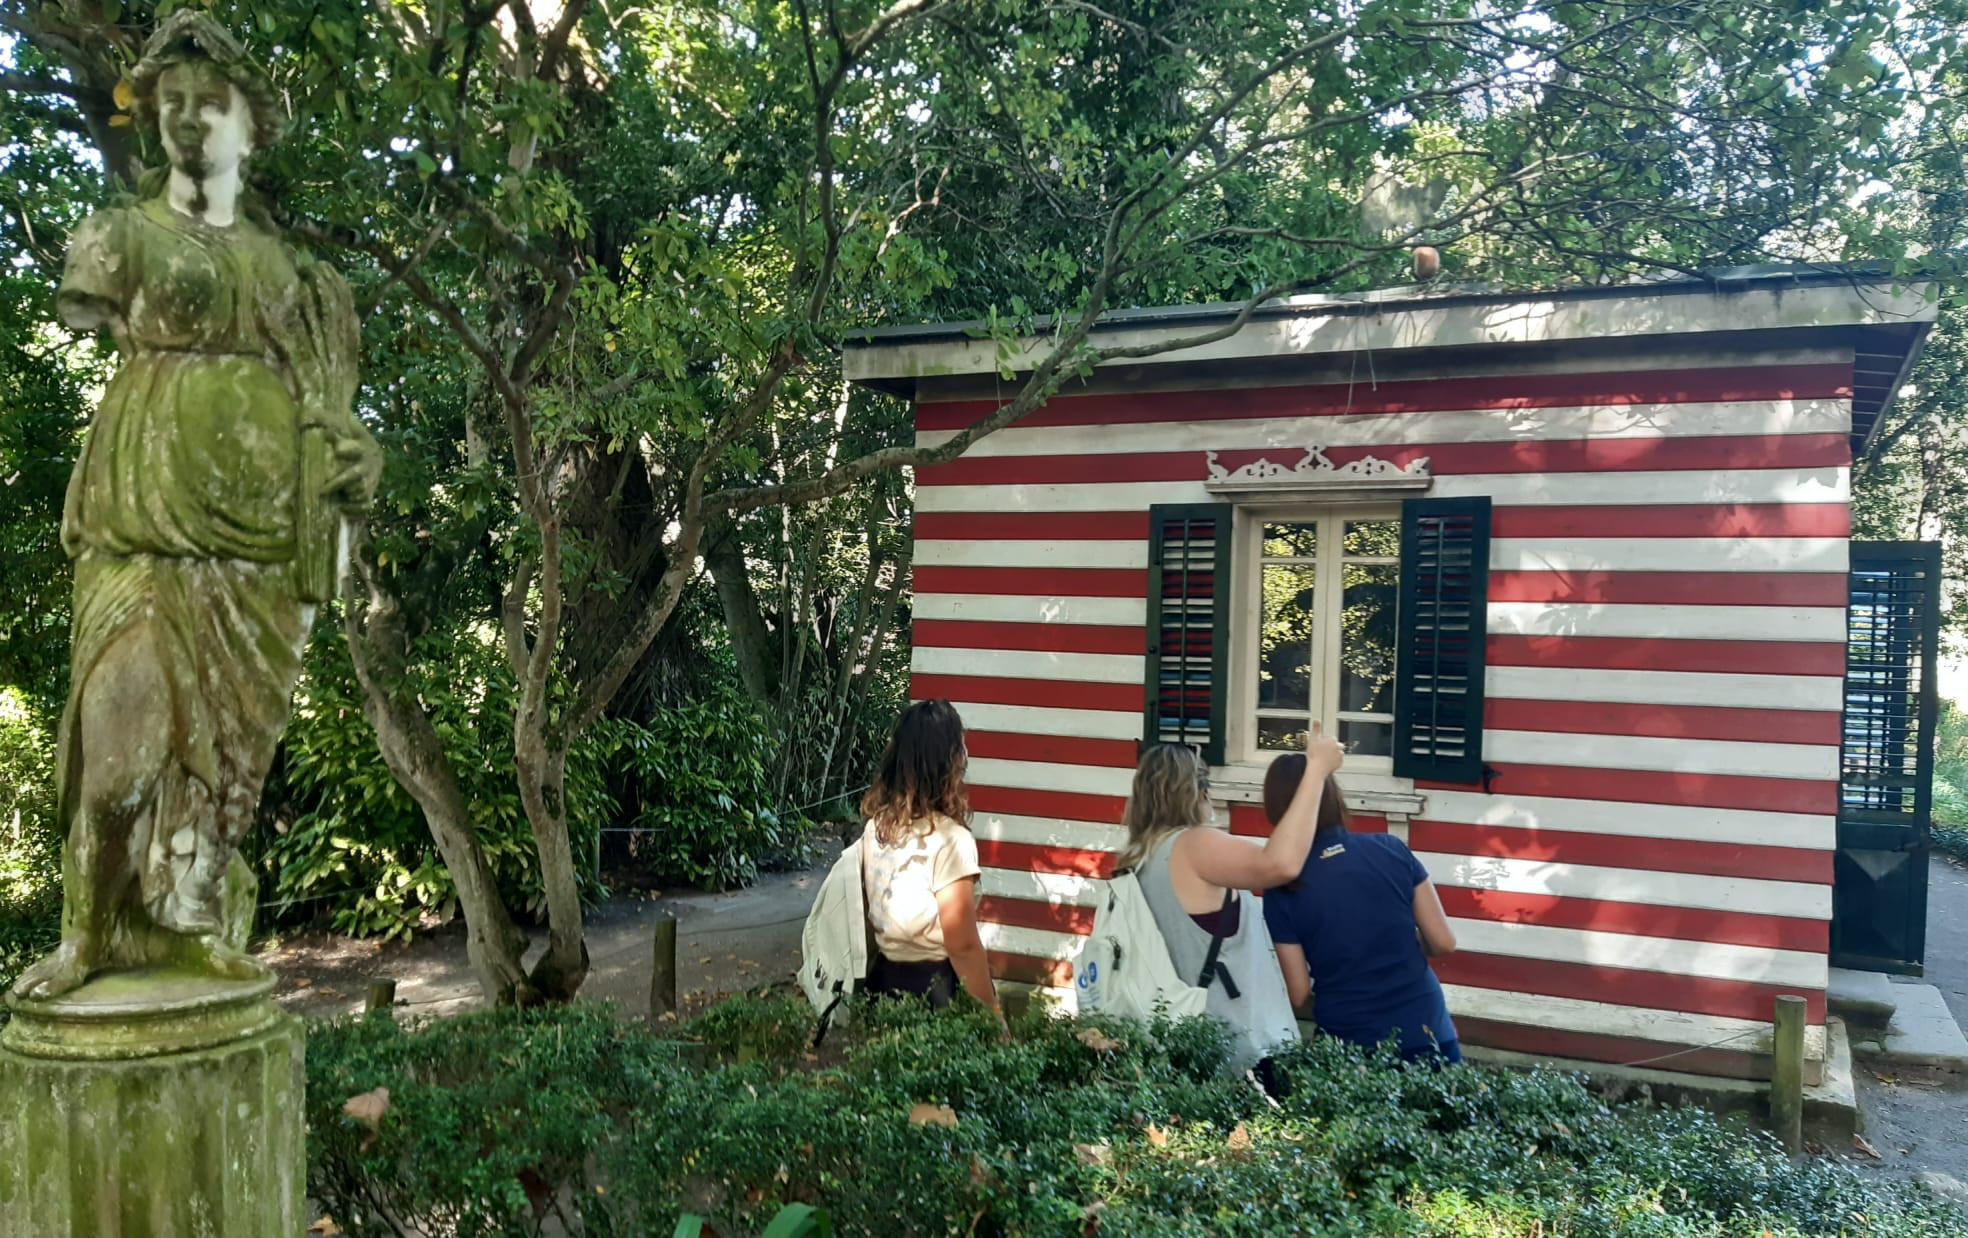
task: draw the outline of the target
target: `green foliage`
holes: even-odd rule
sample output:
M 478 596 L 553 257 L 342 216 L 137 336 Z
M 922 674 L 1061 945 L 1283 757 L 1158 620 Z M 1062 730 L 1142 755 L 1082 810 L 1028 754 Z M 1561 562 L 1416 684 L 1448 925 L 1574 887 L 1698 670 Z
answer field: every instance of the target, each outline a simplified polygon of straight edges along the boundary
M 1443 1235 L 1686 1238 L 1764 1234 L 1936 1235 L 1961 1232 L 1962 1216 L 1913 1189 L 1874 1184 L 1833 1163 L 1791 1160 L 1765 1135 L 1697 1110 L 1608 1106 L 1573 1076 L 1468 1067 L 1430 1073 L 1322 1040 L 1283 1055 L 1293 1091 L 1275 1108 L 1243 1081 L 1221 1078 L 1222 1036 L 1208 1023 L 1134 1025 L 1022 1019 L 1008 1045 L 981 1011 L 930 1013 L 913 1004 L 885 1003 L 868 1012 L 834 1064 L 779 1050 L 707 1071 L 687 1064 L 681 1045 L 593 1010 L 477 1015 L 405 1029 L 388 1020 L 334 1023 L 310 1036 L 310 1193 L 353 1234 L 385 1233 L 379 1212 L 438 1233 L 535 1234 L 535 1203 L 557 1197 L 585 1232 L 610 1238 L 669 1231 L 678 1204 L 727 1233 L 758 1232 L 791 1203 L 824 1208 L 841 1232 L 910 1234 Z M 721 1041 L 793 1016 L 798 999 L 749 998 L 684 1030 Z M 391 1104 L 374 1133 L 340 1111 L 344 1099 L 387 1086 Z M 921 1108 L 948 1106 L 956 1122 L 923 1121 Z
M 54 801 L 54 746 L 52 721 L 19 689 L 0 687 L 0 991 L 33 960 L 53 945 L 59 935 L 61 860 Z
M 1935 741 L 1935 763 L 1932 802 L 1932 839 L 1936 849 L 1968 862 L 1968 712 L 1957 702 L 1942 701 Z
M 380 759 L 340 633 L 327 631 L 312 643 L 286 739 L 276 825 L 262 846 L 263 895 L 274 917 L 329 906 L 335 931 L 361 936 L 404 937 L 421 924 L 447 921 L 456 911 L 456 891 L 418 807 Z M 515 692 L 510 669 L 495 642 L 469 630 L 456 638 L 445 632 L 427 637 L 418 664 L 440 670 L 416 685 L 461 782 L 479 840 L 509 907 L 538 914 L 543 904 L 534 840 L 516 791 L 511 730 Z M 607 745 L 597 740 L 579 746 L 569 763 L 568 782 L 571 826 L 585 894 L 602 893 L 594 864 L 598 833 L 616 807 L 606 787 Z
M 635 857 L 661 879 L 716 890 L 745 886 L 757 880 L 759 860 L 796 851 L 804 838 L 803 823 L 796 817 L 782 818 L 773 806 L 767 768 L 773 746 L 759 708 L 727 680 L 711 684 L 701 698 L 651 710 L 646 721 L 620 720 L 609 725 L 609 741 L 617 751 L 625 786 L 623 801 L 636 807 L 623 825 L 646 832 L 634 838 Z

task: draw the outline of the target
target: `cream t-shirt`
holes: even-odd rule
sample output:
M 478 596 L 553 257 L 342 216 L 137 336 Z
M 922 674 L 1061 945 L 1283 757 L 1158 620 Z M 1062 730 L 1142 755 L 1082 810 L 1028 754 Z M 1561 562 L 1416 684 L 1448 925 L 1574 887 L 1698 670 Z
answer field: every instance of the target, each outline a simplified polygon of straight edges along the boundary
M 867 914 L 879 951 L 896 962 L 936 961 L 947 958 L 936 895 L 954 882 L 980 874 L 976 841 L 968 829 L 950 817 L 937 815 L 915 825 L 915 831 L 894 847 L 881 845 L 872 822 L 864 826 L 863 847 Z

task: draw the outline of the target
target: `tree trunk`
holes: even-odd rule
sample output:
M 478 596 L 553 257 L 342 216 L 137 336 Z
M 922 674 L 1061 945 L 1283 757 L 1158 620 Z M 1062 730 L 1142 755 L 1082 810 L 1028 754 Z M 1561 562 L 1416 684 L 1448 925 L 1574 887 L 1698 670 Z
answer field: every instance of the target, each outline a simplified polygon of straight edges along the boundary
M 777 697 L 779 668 L 750 577 L 741 542 L 733 523 L 726 520 L 706 535 L 703 557 L 716 587 L 743 685 L 749 695 L 759 702 L 771 704 Z
M 576 864 L 569 834 L 565 794 L 565 750 L 550 750 L 536 730 L 522 737 L 518 759 L 521 797 L 536 843 L 549 919 L 549 947 L 528 976 L 533 987 L 544 1001 L 562 1002 L 573 1000 L 589 970 Z
M 1944 535 L 1948 488 L 1948 459 L 1943 428 L 1938 415 L 1929 412 L 1918 427 L 1921 476 L 1920 507 L 1916 525 L 1916 539 L 1924 541 L 1941 541 Z
M 344 628 L 364 700 L 364 713 L 376 731 L 380 751 L 391 773 L 418 804 L 455 886 L 466 925 L 468 959 L 489 1006 L 531 1005 L 537 997 L 521 963 L 527 940 L 511 920 L 470 820 L 468 805 L 429 717 L 402 684 L 408 644 L 398 602 L 359 559 L 345 594 Z

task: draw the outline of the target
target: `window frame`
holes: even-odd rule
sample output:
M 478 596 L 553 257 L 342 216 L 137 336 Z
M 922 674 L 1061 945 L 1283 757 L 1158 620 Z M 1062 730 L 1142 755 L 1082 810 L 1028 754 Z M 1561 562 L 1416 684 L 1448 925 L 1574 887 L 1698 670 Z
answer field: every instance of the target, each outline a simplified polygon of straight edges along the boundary
M 1404 509 L 1401 499 L 1359 497 L 1359 502 L 1286 502 L 1237 506 L 1233 525 L 1229 649 L 1233 669 L 1226 706 L 1225 760 L 1231 765 L 1264 766 L 1281 751 L 1258 747 L 1257 684 L 1262 615 L 1263 526 L 1268 522 L 1319 523 L 1314 582 L 1314 599 L 1341 597 L 1342 606 L 1330 609 L 1315 600 L 1314 631 L 1320 654 L 1309 694 L 1314 707 L 1309 712 L 1328 734 L 1336 736 L 1341 715 L 1363 712 L 1339 710 L 1344 571 L 1344 526 L 1349 521 L 1391 521 L 1399 528 Z M 1348 755 L 1347 772 L 1392 780 L 1394 756 Z M 1392 558 L 1399 578 L 1401 560 L 1398 553 Z M 1384 721 L 1393 736 L 1392 714 Z M 1328 521 L 1336 536 L 1327 536 Z M 1339 553 L 1324 553 L 1329 544 Z

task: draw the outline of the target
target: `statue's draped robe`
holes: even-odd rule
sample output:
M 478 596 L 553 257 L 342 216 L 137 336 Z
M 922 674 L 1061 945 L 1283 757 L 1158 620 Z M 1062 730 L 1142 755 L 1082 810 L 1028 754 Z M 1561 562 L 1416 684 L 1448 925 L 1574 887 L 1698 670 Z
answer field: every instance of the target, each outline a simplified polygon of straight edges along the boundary
M 155 780 L 127 844 L 143 913 L 159 927 L 182 933 L 220 932 L 222 874 L 251 823 L 296 680 L 310 616 L 293 586 L 300 479 L 300 415 L 285 359 L 300 347 L 296 260 L 275 236 L 247 218 L 223 229 L 181 216 L 160 198 L 103 211 L 85 222 L 73 242 L 60 295 L 105 304 L 118 317 L 122 362 L 108 386 L 68 489 L 62 537 L 76 568 L 72 680 L 60 735 L 58 784 L 65 830 L 84 811 L 81 776 L 95 745 L 125 742 L 122 736 L 82 734 L 80 705 L 95 676 L 119 674 L 130 658 L 154 658 L 169 697 L 136 733 L 169 736 L 162 750 L 136 754 Z

